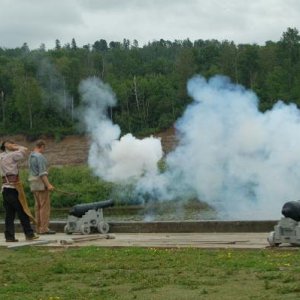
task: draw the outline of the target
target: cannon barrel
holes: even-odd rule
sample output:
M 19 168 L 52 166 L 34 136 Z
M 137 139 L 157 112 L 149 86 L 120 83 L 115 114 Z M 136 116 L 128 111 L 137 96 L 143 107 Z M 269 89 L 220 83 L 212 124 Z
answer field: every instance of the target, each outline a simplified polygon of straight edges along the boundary
M 105 201 L 94 202 L 83 204 L 79 204 L 75 205 L 70 209 L 69 214 L 70 215 L 72 215 L 76 217 L 82 217 L 87 211 L 92 210 L 96 210 L 113 206 L 114 204 L 113 200 L 107 200 Z
M 285 217 L 290 218 L 298 222 L 299 220 L 300 222 L 300 201 L 291 201 L 285 203 L 282 208 L 282 213 Z

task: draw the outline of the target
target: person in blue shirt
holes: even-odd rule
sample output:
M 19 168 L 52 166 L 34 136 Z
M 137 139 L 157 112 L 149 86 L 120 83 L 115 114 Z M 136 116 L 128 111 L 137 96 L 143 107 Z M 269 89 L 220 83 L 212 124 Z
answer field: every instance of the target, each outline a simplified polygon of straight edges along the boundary
M 51 208 L 50 199 L 50 192 L 54 190 L 53 186 L 50 182 L 48 176 L 48 169 L 47 171 L 48 164 L 46 159 L 43 154 L 46 148 L 46 144 L 44 140 L 38 140 L 35 144 L 35 146 L 29 157 L 28 161 L 29 165 L 29 178 L 30 188 L 34 196 L 35 202 L 35 208 L 36 230 L 38 234 L 55 234 L 56 232 L 49 229 L 50 215 Z

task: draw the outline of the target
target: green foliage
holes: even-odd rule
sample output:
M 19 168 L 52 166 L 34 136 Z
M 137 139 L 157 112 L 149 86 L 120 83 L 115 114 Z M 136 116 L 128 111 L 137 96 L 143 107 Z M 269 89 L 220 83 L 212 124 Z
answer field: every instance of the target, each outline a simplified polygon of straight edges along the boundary
M 81 48 L 77 46 L 75 39 L 63 46 L 60 41 L 56 39 L 54 49 L 46 50 L 44 46 L 32 51 L 25 42 L 21 48 L 11 49 L 0 49 L 0 134 L 24 133 L 30 135 L 52 134 L 58 139 L 67 132 L 74 133 L 79 128 L 74 112 L 82 104 L 78 88 L 80 81 L 90 76 L 97 76 L 112 86 L 117 95 L 118 103 L 111 111 L 112 120 L 120 125 L 122 133 L 141 134 L 153 129 L 160 130 L 172 126 L 190 101 L 186 91 L 186 81 L 196 73 L 208 77 L 218 74 L 227 75 L 234 81 L 256 91 L 261 99 L 260 106 L 262 110 L 269 109 L 279 99 L 300 105 L 300 36 L 297 28 L 287 28 L 279 41 L 268 41 L 262 46 L 254 44 L 236 44 L 232 41 L 200 40 L 192 42 L 188 39 L 171 41 L 161 39 L 140 47 L 137 40 L 132 42 L 126 39 L 121 42 L 112 41 L 108 44 L 106 40 L 101 39 Z
M 99 201 L 109 199 L 111 194 L 112 184 L 105 182 L 101 180 L 97 177 L 93 176 L 91 172 L 87 167 L 79 166 L 72 166 L 68 167 L 56 168 L 52 168 L 49 172 L 49 179 L 57 189 L 57 192 L 53 192 L 52 197 L 52 203 L 54 207 L 69 207 L 75 204 Z
M 68 208 L 76 204 L 100 201 L 110 199 L 113 187 L 112 183 L 104 182 L 97 177 L 93 176 L 89 168 L 85 166 L 66 166 L 64 167 L 52 167 L 49 171 L 49 179 L 56 189 L 56 191 L 51 192 L 51 204 L 53 208 Z M 21 169 L 21 175 L 22 181 L 24 185 L 24 189 L 29 203 L 32 208 L 34 205 L 34 200 L 28 184 L 28 171 L 25 169 Z
M 51 194 L 51 206 L 54 208 L 69 208 L 76 204 L 95 202 L 111 199 L 114 200 L 115 205 L 119 206 L 134 205 L 141 204 L 141 201 L 134 192 L 135 184 L 134 182 L 125 184 L 114 184 L 110 182 L 104 181 L 93 175 L 91 170 L 86 166 L 78 165 L 74 166 L 51 167 L 49 171 L 49 179 L 55 188 L 55 189 Z M 28 169 L 21 169 L 20 175 L 29 205 L 33 210 L 34 204 L 34 199 L 31 191 L 30 190 L 28 179 Z M 3 206 L 2 195 L 0 192 L 0 210 L 3 211 Z M 162 160 L 159 165 L 161 170 L 165 169 L 165 165 Z

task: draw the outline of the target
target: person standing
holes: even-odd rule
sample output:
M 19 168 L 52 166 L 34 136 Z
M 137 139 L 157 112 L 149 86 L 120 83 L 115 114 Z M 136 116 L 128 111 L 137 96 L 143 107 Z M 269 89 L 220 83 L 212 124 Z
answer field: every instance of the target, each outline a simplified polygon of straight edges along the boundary
M 37 222 L 36 227 L 38 234 L 55 234 L 56 232 L 49 229 L 50 215 L 51 208 L 50 201 L 50 191 L 54 190 L 53 185 L 49 181 L 48 177 L 47 164 L 47 160 L 43 154 L 46 148 L 46 144 L 44 140 L 38 140 L 35 144 L 35 146 L 29 157 L 29 178 L 30 188 L 34 196 L 35 200 L 35 217 Z
M 19 177 L 19 167 L 18 165 L 20 161 L 24 160 L 26 154 L 27 148 L 16 144 L 9 140 L 2 142 L 0 149 L 3 151 L 0 155 L 0 170 L 2 178 L 2 186 L 3 204 L 5 211 L 5 228 L 4 233 L 6 242 L 19 242 L 15 237 L 15 224 L 14 226 L 15 215 L 17 214 L 24 232 L 26 240 L 34 240 L 39 238 L 34 232 L 29 221 L 36 222 L 32 215 L 28 206 L 22 183 Z

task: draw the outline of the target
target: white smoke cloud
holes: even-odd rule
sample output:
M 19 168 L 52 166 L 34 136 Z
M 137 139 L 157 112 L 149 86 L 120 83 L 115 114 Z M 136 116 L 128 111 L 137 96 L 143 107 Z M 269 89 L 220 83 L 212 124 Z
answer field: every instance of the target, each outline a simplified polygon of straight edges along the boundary
M 241 86 L 232 84 L 227 77 L 216 76 L 207 81 L 202 77 L 198 76 L 188 81 L 188 93 L 195 100 L 186 110 L 183 116 L 177 123 L 176 127 L 180 137 L 180 145 L 166 158 L 170 174 L 179 174 L 178 182 L 182 182 L 183 186 L 182 190 L 189 190 L 194 192 L 198 198 L 214 206 L 224 218 L 239 219 L 263 219 L 280 217 L 281 207 L 286 201 L 297 200 L 300 194 L 300 166 L 299 162 L 300 144 L 300 113 L 295 104 L 286 105 L 280 101 L 269 111 L 262 113 L 258 110 L 258 100 L 256 95 L 251 91 L 245 89 Z
M 85 107 L 84 118 L 87 129 L 91 137 L 91 146 L 88 161 L 89 165 L 93 170 L 96 175 L 106 180 L 114 182 L 122 182 L 137 179 L 148 174 L 157 174 L 158 170 L 157 163 L 162 157 L 163 153 L 160 140 L 153 137 L 138 139 L 130 134 L 128 134 L 120 138 L 120 129 L 118 125 L 113 124 L 111 120 L 107 117 L 107 109 L 116 104 L 116 97 L 109 85 L 105 84 L 96 78 L 91 78 L 81 82 L 80 89 Z
M 116 103 L 116 99 L 109 86 L 95 79 L 83 81 L 81 89 L 86 106 L 85 119 L 92 141 L 89 157 L 89 164 L 97 175 L 107 180 L 116 182 L 136 179 L 136 195 L 148 194 L 156 200 L 187 199 L 193 197 L 210 204 L 218 211 L 220 218 L 229 219 L 279 219 L 282 205 L 287 201 L 298 200 L 300 193 L 300 114 L 295 104 L 287 105 L 280 101 L 270 110 L 264 113 L 258 110 L 258 99 L 255 93 L 238 85 L 232 84 L 228 78 L 221 76 L 215 76 L 208 81 L 199 75 L 188 81 L 188 93 L 195 100 L 187 108 L 183 115 L 176 123 L 176 127 L 179 143 L 175 150 L 167 155 L 166 160 L 167 169 L 163 174 L 157 171 L 157 162 L 162 158 L 161 141 L 152 137 L 140 140 L 129 134 L 120 138 L 120 128 L 112 123 L 106 116 L 106 108 Z

